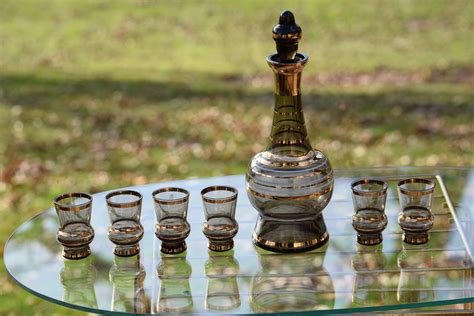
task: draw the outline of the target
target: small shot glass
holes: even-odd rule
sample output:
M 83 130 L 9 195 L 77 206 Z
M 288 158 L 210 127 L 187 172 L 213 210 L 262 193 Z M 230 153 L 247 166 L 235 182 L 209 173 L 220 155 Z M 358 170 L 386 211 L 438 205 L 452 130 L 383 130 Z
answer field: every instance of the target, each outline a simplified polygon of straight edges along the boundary
M 187 213 L 190 193 L 186 189 L 171 187 L 155 190 L 152 194 L 154 202 L 155 211 L 157 222 L 155 226 L 155 236 L 162 241 L 161 248 L 161 252 L 167 254 L 176 254 L 184 252 L 187 249 L 185 239 L 189 236 L 190 230 L 190 226 L 187 220 Z
M 433 193 L 436 185 L 433 181 L 426 179 L 418 178 L 404 179 L 398 183 L 398 189 L 400 205 L 402 210 L 399 214 L 398 222 L 403 231 L 403 241 L 410 244 L 423 244 L 429 241 L 429 236 L 428 231 L 432 228 L 434 221 L 434 217 L 431 211 Z
M 111 224 L 108 230 L 108 234 L 109 240 L 115 244 L 114 251 L 115 255 L 126 257 L 135 255 L 140 252 L 139 241 L 143 238 L 144 230 L 140 222 L 142 199 L 142 195 L 138 192 L 130 190 L 119 190 L 107 194 L 105 198 L 107 203 L 109 217 Z
M 202 190 L 201 194 L 204 206 L 205 216 L 205 221 L 203 225 L 203 232 L 209 241 L 208 248 L 213 251 L 226 251 L 232 249 L 234 244 L 233 237 L 238 233 L 238 225 L 235 219 L 236 208 L 238 192 L 235 188 L 227 186 L 211 186 Z
M 352 217 L 352 225 L 357 233 L 357 243 L 364 245 L 376 245 L 382 243 L 382 231 L 386 228 L 388 221 L 384 211 L 386 201 L 388 184 L 384 181 L 375 179 L 363 179 L 354 182 L 351 184 L 353 201 L 355 213 Z
M 62 254 L 64 258 L 71 259 L 80 259 L 89 256 L 91 252 L 89 246 L 94 237 L 94 230 L 90 224 L 92 207 L 92 198 L 89 194 L 77 192 L 67 193 L 57 196 L 54 200 L 54 204 L 60 223 L 60 227 L 57 233 L 57 241 L 63 246 L 63 250 Z

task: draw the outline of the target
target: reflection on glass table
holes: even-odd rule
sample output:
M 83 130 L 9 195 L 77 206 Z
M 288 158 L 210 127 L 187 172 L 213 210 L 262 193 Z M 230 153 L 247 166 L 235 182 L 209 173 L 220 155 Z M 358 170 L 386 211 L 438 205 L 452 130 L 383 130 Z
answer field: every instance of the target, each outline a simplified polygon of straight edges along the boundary
M 366 306 L 367 302 L 373 302 L 376 304 L 396 304 L 396 292 L 392 290 L 394 284 L 398 284 L 398 279 L 397 275 L 390 277 L 385 277 L 385 275 L 376 271 L 384 271 L 388 264 L 387 256 L 383 251 L 383 244 L 375 246 L 369 246 L 357 245 L 357 252 L 352 255 L 352 267 L 355 273 L 353 288 L 352 299 L 354 306 Z
M 283 255 L 259 255 L 260 268 L 251 280 L 250 291 L 252 309 L 257 312 L 285 312 L 297 310 L 303 311 L 324 310 L 333 309 L 335 298 L 333 282 L 330 276 L 323 266 L 325 253 L 323 248 L 320 253 L 307 253 Z
M 60 279 L 64 289 L 63 301 L 64 301 L 74 305 L 80 305 L 92 308 L 97 308 L 97 300 L 94 285 L 96 278 L 96 270 L 91 263 L 90 258 L 85 258 L 81 260 L 73 260 L 63 259 L 64 263 L 64 267 L 60 273 Z
M 143 286 L 146 273 L 144 268 L 140 261 L 139 254 L 131 257 L 125 257 L 115 256 L 113 265 L 110 270 L 109 274 L 110 280 L 113 285 L 113 292 L 111 306 L 112 311 L 143 313 L 149 312 L 149 300 L 146 296 Z
M 237 279 L 240 269 L 239 264 L 233 256 L 233 250 L 227 251 L 229 252 L 221 253 L 209 252 L 209 258 L 205 265 L 205 271 L 207 279 L 207 286 L 205 302 L 206 309 L 216 311 L 221 311 L 223 312 L 230 311 L 240 306 L 241 303 Z
M 36 295 L 61 305 L 92 312 L 126 314 L 184 312 L 207 314 L 260 314 L 270 312 L 312 311 L 317 314 L 396 310 L 411 311 L 422 308 L 432 311 L 471 309 L 474 298 L 472 255 L 474 239 L 474 169 L 383 168 L 376 169 L 336 171 L 334 197 L 325 209 L 325 221 L 331 237 L 325 247 L 301 254 L 276 254 L 254 247 L 251 237 L 258 213 L 252 208 L 245 194 L 238 194 L 236 217 L 240 229 L 234 240 L 234 247 L 231 251 L 215 252 L 207 250 L 208 241 L 201 231 L 204 215 L 200 192 L 205 187 L 212 185 L 230 185 L 244 193 L 245 180 L 243 176 L 236 176 L 178 181 L 134 187 L 143 197 L 141 220 L 144 230 L 143 238 L 140 242 L 140 255 L 126 258 L 115 257 L 113 253 L 114 245 L 106 238 L 109 221 L 104 197 L 108 192 L 94 194 L 92 221 L 96 236 L 90 245 L 91 255 L 85 259 L 73 261 L 61 258 L 62 246 L 54 239 L 59 223 L 53 208 L 22 224 L 12 236 L 5 247 L 4 257 L 7 270 L 19 285 Z M 415 245 L 404 243 L 397 220 L 400 209 L 396 184 L 400 179 L 417 176 L 426 177 L 437 182 L 432 205 L 434 221 L 427 244 Z M 381 244 L 374 246 L 358 245 L 352 223 L 353 205 L 351 199 L 351 182 L 362 177 L 380 177 L 389 183 L 385 211 L 388 221 Z M 167 255 L 160 252 L 161 242 L 155 235 L 156 220 L 151 192 L 163 186 L 179 186 L 190 191 L 188 221 L 192 228 L 187 240 L 187 251 L 177 255 Z
M 157 268 L 157 272 L 160 280 L 160 286 L 158 302 L 156 306 L 156 311 L 158 312 L 173 313 L 182 313 L 191 312 L 193 308 L 193 299 L 189 279 L 192 273 L 192 268 L 190 263 L 186 259 L 185 254 L 172 256 L 163 254 L 161 256 L 161 260 Z

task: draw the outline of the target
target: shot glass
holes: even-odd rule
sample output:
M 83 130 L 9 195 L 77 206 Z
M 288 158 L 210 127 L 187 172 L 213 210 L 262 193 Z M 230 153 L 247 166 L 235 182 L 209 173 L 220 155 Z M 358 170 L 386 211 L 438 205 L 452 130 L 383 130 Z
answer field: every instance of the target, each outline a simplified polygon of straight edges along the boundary
M 57 233 L 57 241 L 63 246 L 63 250 L 62 254 L 64 258 L 71 259 L 80 259 L 89 256 L 91 252 L 89 246 L 94 237 L 94 230 L 90 224 L 92 207 L 92 198 L 89 194 L 77 192 L 67 193 L 57 196 L 54 200 L 54 204 L 60 223 L 60 227 Z
M 203 225 L 203 232 L 209 241 L 208 248 L 213 251 L 226 251 L 233 248 L 233 237 L 238 233 L 238 225 L 235 219 L 236 208 L 238 192 L 236 188 L 225 186 L 211 186 L 202 190 L 201 194 L 204 206 L 205 216 L 205 221 Z
M 143 238 L 144 230 L 140 222 L 142 199 L 142 195 L 138 192 L 130 190 L 119 190 L 107 194 L 105 198 L 107 203 L 109 217 L 111 224 L 108 230 L 108 234 L 109 240 L 115 244 L 114 250 L 114 254 L 125 257 L 137 255 L 140 251 L 139 241 Z
M 432 198 L 436 184 L 431 180 L 419 178 L 404 179 L 398 183 L 398 189 L 400 205 L 402 210 L 399 214 L 398 222 L 403 231 L 403 241 L 410 244 L 422 244 L 428 242 L 429 238 L 428 231 L 433 227 L 434 217 L 431 212 Z
M 161 248 L 161 252 L 168 254 L 176 254 L 184 252 L 187 249 L 185 239 L 189 236 L 190 230 L 190 226 L 186 218 L 187 214 L 190 193 L 184 189 L 172 187 L 157 189 L 152 193 L 154 204 L 157 222 L 155 226 L 155 235 L 162 241 Z
M 385 214 L 385 205 L 386 201 L 388 184 L 382 180 L 370 179 L 364 179 L 353 182 L 351 185 L 353 202 L 355 211 L 355 213 L 352 218 L 352 224 L 357 233 L 357 243 L 364 245 L 376 245 L 382 243 L 382 231 L 386 228 L 388 220 Z

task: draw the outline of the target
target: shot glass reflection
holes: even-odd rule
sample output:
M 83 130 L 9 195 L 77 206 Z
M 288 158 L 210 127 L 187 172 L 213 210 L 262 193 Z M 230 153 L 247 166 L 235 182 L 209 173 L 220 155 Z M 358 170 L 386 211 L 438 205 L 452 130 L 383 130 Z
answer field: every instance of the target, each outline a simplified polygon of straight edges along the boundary
M 109 272 L 109 278 L 113 285 L 111 308 L 112 311 L 136 313 L 146 313 L 150 311 L 150 303 L 145 294 L 144 287 L 144 282 L 146 274 L 143 266 L 140 261 L 139 255 L 127 257 L 114 256 L 114 263 Z
M 205 309 L 217 311 L 230 311 L 240 306 L 240 298 L 237 280 L 237 276 L 239 273 L 239 265 L 233 256 L 233 251 L 231 251 L 217 254 L 210 252 L 210 256 L 205 265 L 205 271 L 207 279 L 207 285 L 205 303 Z
M 375 246 L 366 246 L 357 244 L 357 253 L 353 254 L 351 261 L 355 274 L 352 298 L 353 307 L 379 306 L 378 305 L 396 304 L 396 288 L 398 281 L 398 276 L 391 277 L 391 275 L 384 272 L 388 260 L 382 249 L 382 244 Z
M 188 313 L 193 311 L 193 299 L 189 279 L 192 273 L 192 268 L 190 264 L 186 259 L 185 253 L 177 255 L 168 255 L 161 253 L 161 260 L 157 267 L 157 272 L 160 283 L 159 297 L 156 307 L 156 312 L 167 313 Z
M 399 282 L 397 292 L 397 298 L 399 303 L 414 303 L 432 301 L 435 299 L 435 294 L 433 289 L 437 280 L 430 276 L 426 269 L 433 268 L 433 258 L 426 258 L 426 251 L 419 252 L 412 250 L 425 248 L 421 245 L 414 246 L 408 245 L 406 248 L 404 243 L 402 251 L 398 254 L 397 263 L 400 273 Z
M 93 308 L 98 308 L 97 301 L 94 285 L 97 273 L 91 262 L 91 258 L 89 257 L 82 260 L 73 260 L 63 259 L 64 266 L 60 273 L 60 281 L 64 288 L 63 301 L 75 305 L 83 306 Z

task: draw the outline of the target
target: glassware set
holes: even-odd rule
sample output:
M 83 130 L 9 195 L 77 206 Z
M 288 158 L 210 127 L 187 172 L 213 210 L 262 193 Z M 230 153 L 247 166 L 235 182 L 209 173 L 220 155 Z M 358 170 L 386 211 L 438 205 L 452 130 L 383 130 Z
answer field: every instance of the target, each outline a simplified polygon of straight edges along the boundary
M 68 259 L 78 259 L 86 257 L 90 254 L 89 245 L 94 237 L 94 231 L 90 223 L 92 207 L 92 197 L 85 193 L 66 193 L 55 198 L 54 203 L 60 223 L 60 228 L 57 233 L 57 239 L 63 246 L 63 256 Z M 173 187 L 157 189 L 152 194 L 156 215 L 155 236 L 162 241 L 161 252 L 168 254 L 182 253 L 187 249 L 185 240 L 189 235 L 191 230 L 187 215 L 190 193 L 185 189 Z M 352 217 L 352 225 L 357 233 L 357 242 L 362 245 L 376 245 L 382 242 L 382 232 L 386 228 L 388 221 L 385 211 L 388 183 L 378 179 L 361 179 L 351 184 L 353 202 L 355 213 Z M 142 201 L 142 194 L 132 190 L 118 190 L 105 195 L 110 222 L 108 237 L 114 244 L 114 254 L 124 257 L 136 255 L 140 252 L 139 242 L 143 237 L 144 229 L 140 222 Z M 401 210 L 398 217 L 398 222 L 403 231 L 403 241 L 410 244 L 423 244 L 429 240 L 428 231 L 432 228 L 434 219 L 431 210 L 432 199 L 435 183 L 431 180 L 419 178 L 404 179 L 398 183 L 398 191 Z M 226 186 L 210 186 L 201 191 L 205 217 L 202 231 L 209 241 L 208 248 L 213 251 L 227 251 L 233 248 L 233 237 L 237 234 L 239 226 L 235 218 L 238 191 L 234 188 Z
M 249 201 L 259 214 L 253 233 L 253 243 L 258 247 L 274 252 L 293 253 L 309 251 L 324 246 L 329 238 L 322 212 L 331 200 L 334 184 L 334 174 L 329 160 L 325 154 L 311 146 L 306 129 L 301 98 L 301 84 L 302 72 L 310 57 L 297 51 L 302 35 L 302 30 L 291 11 L 283 11 L 272 31 L 277 53 L 271 54 L 265 59 L 275 75 L 275 103 L 272 130 L 267 148 L 253 157 L 246 174 L 246 189 Z M 170 187 L 156 190 L 152 194 L 156 215 L 155 236 L 162 241 L 161 252 L 165 254 L 176 254 L 184 252 L 187 248 L 185 240 L 191 232 L 190 223 L 186 220 L 190 193 L 185 189 Z M 70 193 L 57 197 L 54 201 L 61 227 L 56 237 L 64 247 L 63 256 L 70 259 L 78 259 L 90 255 L 89 245 L 95 235 L 90 223 L 92 197 L 84 193 Z M 355 213 L 352 217 L 352 224 L 357 233 L 357 242 L 362 245 L 376 245 L 382 243 L 382 233 L 388 222 L 385 210 L 388 184 L 382 180 L 364 179 L 351 184 Z M 109 193 L 106 198 L 110 222 L 108 237 L 115 244 L 114 253 L 119 256 L 131 256 L 139 253 L 144 230 L 140 222 L 142 195 L 136 191 L 124 190 Z M 215 251 L 227 251 L 233 248 L 233 237 L 237 234 L 239 226 L 235 219 L 236 204 L 238 192 L 235 188 L 224 186 L 210 186 L 201 191 L 205 216 L 203 232 L 208 239 L 208 249 Z M 429 240 L 428 232 L 434 224 L 431 212 L 431 201 L 435 185 L 432 181 L 425 179 L 406 179 L 398 183 L 398 191 L 402 210 L 399 215 L 398 222 L 403 231 L 403 241 L 412 244 L 423 244 Z
M 94 231 L 90 223 L 92 208 L 92 196 L 85 193 L 66 193 L 55 198 L 54 203 L 60 223 L 60 228 L 57 233 L 57 241 L 63 245 L 63 256 L 68 259 L 78 259 L 86 257 L 91 254 L 89 246 L 94 237 Z M 110 224 L 108 231 L 108 238 L 114 245 L 114 254 L 121 257 L 134 256 L 140 252 L 139 243 L 144 234 L 144 229 L 140 221 L 143 196 L 139 192 L 131 190 L 119 190 L 108 193 L 105 198 L 107 205 Z M 156 217 L 155 234 L 157 238 L 161 240 L 161 252 L 165 254 L 178 254 L 183 252 L 187 249 L 185 240 L 189 235 L 191 229 L 187 217 L 188 206 L 190 193 L 185 189 L 173 187 L 157 189 L 152 194 Z M 203 224 L 203 232 L 209 241 L 208 248 L 213 251 L 227 251 L 233 248 L 233 237 L 238 233 L 238 226 L 235 216 L 238 192 L 235 188 L 227 186 L 212 186 L 205 188 L 201 192 L 205 215 L 205 220 Z
M 429 238 L 428 232 L 433 226 L 434 218 L 431 212 L 431 206 L 435 183 L 431 180 L 419 178 L 410 178 L 398 182 L 398 191 L 401 210 L 398 217 L 398 222 L 403 232 L 403 241 L 410 244 L 422 244 L 428 242 Z M 355 213 L 352 218 L 352 224 L 357 233 L 357 240 L 359 244 L 366 245 L 376 245 L 382 243 L 382 232 L 387 225 L 388 221 L 384 211 L 386 201 L 388 184 L 384 181 L 376 179 L 363 179 L 353 182 L 351 185 Z

